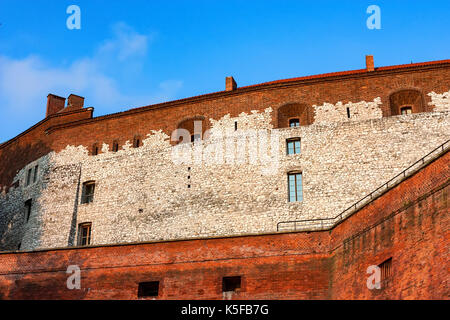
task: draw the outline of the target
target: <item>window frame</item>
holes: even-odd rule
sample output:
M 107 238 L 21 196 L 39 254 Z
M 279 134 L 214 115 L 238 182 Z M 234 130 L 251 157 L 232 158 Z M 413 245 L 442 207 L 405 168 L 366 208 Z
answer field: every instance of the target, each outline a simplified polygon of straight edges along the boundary
M 293 137 L 295 138 L 290 138 L 286 139 L 286 153 L 287 155 L 291 155 L 300 154 L 301 152 L 301 138 L 299 137 Z M 290 143 L 293 143 L 293 153 L 289 153 L 290 148 L 289 147 Z M 296 152 L 296 142 L 298 142 L 299 143 L 298 148 L 298 152 Z
M 300 118 L 292 118 L 288 120 L 288 124 L 290 128 L 295 128 L 300 127 Z M 292 123 L 296 123 L 299 125 L 292 125 Z
M 87 181 L 83 183 L 82 188 L 81 204 L 86 204 L 93 203 L 94 199 L 94 198 L 96 183 L 95 181 Z M 87 190 L 88 186 L 90 188 L 92 185 L 92 189 L 91 193 L 87 194 Z
M 160 293 L 161 283 L 160 281 L 144 281 L 138 283 L 138 298 L 154 298 L 159 297 Z M 154 286 L 156 286 L 156 288 L 151 288 L 152 290 L 145 288 L 145 285 Z M 150 293 L 145 292 L 147 289 Z
M 292 171 L 287 173 L 288 187 L 288 202 L 294 203 L 297 202 L 303 202 L 303 175 L 302 171 Z M 294 185 L 295 189 L 294 192 L 295 196 L 295 200 L 292 200 L 291 193 L 292 195 L 291 188 L 291 179 L 292 175 L 294 178 Z M 297 180 L 298 176 L 300 176 L 300 185 Z
M 91 238 L 92 230 L 92 223 L 90 222 L 83 222 L 85 223 L 80 223 L 78 226 L 78 236 L 77 245 L 80 246 L 89 246 L 91 242 L 92 236 Z M 88 231 L 86 236 L 82 235 L 84 234 L 83 232 L 86 228 Z M 83 243 L 84 238 L 86 241 L 86 243 Z
M 412 110 L 412 106 L 410 105 L 405 105 L 400 107 L 400 115 L 408 115 L 413 113 Z M 406 110 L 406 113 L 403 113 L 404 110 Z M 409 112 L 409 113 L 407 112 L 408 110 Z

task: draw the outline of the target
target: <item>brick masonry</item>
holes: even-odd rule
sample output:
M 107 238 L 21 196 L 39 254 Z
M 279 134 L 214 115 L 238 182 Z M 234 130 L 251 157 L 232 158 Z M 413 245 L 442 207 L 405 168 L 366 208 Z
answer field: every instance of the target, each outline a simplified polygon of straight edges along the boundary
M 0 253 L 0 299 L 137 299 L 138 282 L 160 281 L 159 299 L 445 299 L 449 297 L 447 248 L 448 230 L 448 199 L 450 176 L 450 153 L 448 152 L 427 165 L 419 171 L 385 193 L 329 231 L 289 233 L 191 240 L 104 246 L 85 248 L 72 248 L 16 253 Z M 366 285 L 368 275 L 365 270 L 371 265 L 377 265 L 389 258 L 392 258 L 392 275 L 383 281 L 381 289 L 369 290 Z M 78 265 L 81 270 L 81 290 L 69 290 L 66 286 L 68 265 Z M 242 276 L 242 287 L 240 291 L 228 294 L 222 293 L 222 276 Z
M 0 248 L 4 250 L 29 250 L 76 245 L 78 223 L 92 222 L 92 244 L 103 244 L 275 232 L 278 221 L 332 217 L 365 195 L 449 138 L 449 62 L 438 65 L 394 71 L 375 71 L 361 75 L 264 85 L 253 88 L 242 88 L 166 104 L 134 109 L 118 114 L 94 118 L 90 109 L 70 110 L 50 116 L 23 134 L 1 145 L 0 157 L 6 165 L 1 168 L 0 176 L 4 185 L 0 200 Z M 197 144 L 187 146 L 192 152 L 191 162 L 174 161 L 174 151 L 178 150 L 170 140 L 172 130 L 194 118 L 203 119 L 204 129 L 209 129 L 210 139 L 204 142 L 204 153 L 197 152 Z M 301 171 L 303 176 L 303 202 L 288 202 L 287 172 Z M 307 123 L 297 128 L 284 128 L 290 116 L 282 106 L 296 106 L 291 108 L 302 114 L 307 107 Z M 82 183 L 91 180 L 96 182 L 94 203 L 81 205 Z M 286 138 L 301 137 L 301 154 L 286 155 Z M 27 187 L 25 181 L 28 170 L 37 164 L 39 168 L 38 181 Z M 29 222 L 24 221 L 24 201 L 34 201 Z M 413 114 L 394 116 L 405 103 L 413 106 Z M 261 136 L 266 133 L 270 143 L 249 139 L 255 131 Z M 142 137 L 143 146 L 136 148 L 131 147 L 134 136 Z M 100 147 L 100 155 L 90 155 L 94 143 Z M 112 152 L 112 141 L 118 141 L 120 151 Z M 267 153 L 257 153 L 265 145 L 270 145 Z

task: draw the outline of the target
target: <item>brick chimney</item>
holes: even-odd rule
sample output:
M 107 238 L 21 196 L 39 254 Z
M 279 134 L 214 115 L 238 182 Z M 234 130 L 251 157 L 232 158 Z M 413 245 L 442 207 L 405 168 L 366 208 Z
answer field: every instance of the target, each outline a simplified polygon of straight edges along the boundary
M 70 94 L 68 98 L 68 103 L 67 108 L 74 109 L 82 109 L 84 105 L 84 97 L 78 96 L 79 95 Z
M 49 94 L 47 97 L 47 102 L 46 117 L 55 114 L 61 110 L 65 107 L 65 98 L 60 97 L 53 94 Z
M 372 71 L 376 70 L 374 68 L 374 60 L 373 55 L 366 55 L 366 71 Z
M 233 77 L 231 75 L 230 77 L 226 77 L 226 91 L 232 91 L 236 89 L 237 87 L 237 85 Z

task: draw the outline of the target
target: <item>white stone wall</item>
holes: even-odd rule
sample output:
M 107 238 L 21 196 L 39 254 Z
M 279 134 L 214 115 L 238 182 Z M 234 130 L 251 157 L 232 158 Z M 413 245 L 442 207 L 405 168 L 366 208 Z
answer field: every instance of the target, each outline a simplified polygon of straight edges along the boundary
M 435 107 L 433 111 L 442 111 L 440 112 L 450 111 L 450 90 L 446 92 L 441 94 L 438 94 L 434 92 L 429 93 L 428 96 L 430 96 L 432 101 L 428 104 L 434 106 L 436 106 Z
M 148 134 L 140 148 L 132 148 L 130 141 L 115 154 L 104 144 L 100 155 L 89 157 L 87 148 L 80 146 L 68 146 L 58 154 L 53 152 L 39 160 L 40 175 L 37 183 L 29 187 L 20 186 L 0 196 L 1 249 L 15 249 L 21 240 L 23 250 L 53 247 L 64 247 L 74 243 L 74 229 L 79 223 L 92 222 L 92 244 L 102 244 L 269 232 L 275 232 L 277 223 L 285 220 L 333 217 L 426 154 L 450 138 L 450 113 L 445 111 L 381 118 L 378 98 L 371 102 L 362 102 L 344 105 L 337 104 L 338 111 L 325 104 L 315 111 L 328 107 L 331 118 L 322 117 L 313 125 L 295 128 L 273 129 L 271 123 L 273 111 L 270 107 L 261 112 L 242 113 L 236 118 L 228 116 L 216 120 L 211 119 L 210 138 L 203 144 L 185 144 L 186 151 L 194 151 L 188 161 L 170 143 L 170 137 L 161 131 L 153 131 Z M 303 201 L 295 203 L 288 202 L 287 172 L 299 169 L 303 174 Z M 80 205 L 81 183 L 90 180 L 96 180 L 94 203 Z M 286 138 L 301 137 L 301 153 L 297 155 L 286 155 Z M 28 198 L 33 198 L 33 210 L 29 223 L 24 223 L 23 204 Z M 349 122 L 345 109 L 347 105 L 360 117 Z M 23 181 L 28 166 L 19 172 L 16 179 Z M 238 131 L 234 130 L 234 121 L 238 121 Z M 346 121 L 340 122 L 343 109 Z M 251 140 L 253 134 L 260 138 Z

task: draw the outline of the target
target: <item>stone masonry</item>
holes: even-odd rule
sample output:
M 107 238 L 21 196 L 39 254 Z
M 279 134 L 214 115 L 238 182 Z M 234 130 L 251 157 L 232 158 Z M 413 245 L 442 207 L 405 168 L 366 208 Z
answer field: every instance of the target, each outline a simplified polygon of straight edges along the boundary
M 22 168 L 13 180 L 16 186 L 0 195 L 0 250 L 15 250 L 20 246 L 21 250 L 75 246 L 78 224 L 92 222 L 92 245 L 104 244 L 267 233 L 276 232 L 276 224 L 281 221 L 333 217 L 426 154 L 450 138 L 450 91 L 429 94 L 434 111 L 387 117 L 382 116 L 382 103 L 379 97 L 369 101 L 314 105 L 315 121 L 312 125 L 290 128 L 272 128 L 274 110 L 269 107 L 262 111 L 253 111 L 233 117 L 227 115 L 219 119 L 207 119 L 210 128 L 202 142 L 173 145 L 170 136 L 162 131 L 151 130 L 143 139 L 141 148 L 132 148 L 132 141 L 128 141 L 115 153 L 107 143 L 102 145 L 100 154 L 93 156 L 85 146 L 69 145 L 59 153 L 53 151 Z M 302 172 L 303 202 L 289 202 L 287 174 L 292 171 Z M 81 205 L 82 184 L 87 181 L 95 181 L 94 202 Z M 301 154 L 287 155 L 286 138 L 301 138 Z M 25 180 L 28 170 L 37 165 L 39 169 L 37 181 L 26 186 Z M 24 217 L 24 202 L 32 198 L 32 211 L 28 223 Z

